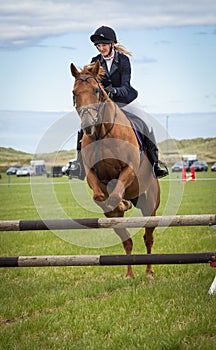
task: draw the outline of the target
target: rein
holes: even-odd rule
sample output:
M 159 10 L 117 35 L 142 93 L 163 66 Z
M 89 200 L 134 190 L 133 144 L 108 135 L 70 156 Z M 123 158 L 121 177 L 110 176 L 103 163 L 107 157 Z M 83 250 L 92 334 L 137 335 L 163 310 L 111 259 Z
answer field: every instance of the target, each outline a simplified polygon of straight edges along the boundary
M 96 164 L 95 162 L 96 173 L 98 178 L 102 183 L 106 184 L 109 182 L 106 180 L 101 179 L 100 175 L 99 162 L 100 158 L 99 160 L 98 149 L 99 145 L 95 141 L 95 156 Z M 104 139 L 111 131 L 113 128 L 114 127 L 117 116 L 117 109 L 115 104 L 114 103 L 115 107 L 115 114 L 113 120 L 113 122 L 111 126 L 105 133 L 101 138 L 100 135 L 102 127 L 102 123 L 100 124 L 100 127 L 98 135 L 96 135 L 96 141 L 100 140 Z M 103 118 L 102 116 L 102 121 L 103 123 Z
M 103 116 L 102 119 L 102 124 L 101 122 L 100 127 L 98 135 L 96 135 L 96 140 L 101 140 L 105 138 L 111 131 L 113 128 L 114 127 L 117 116 L 117 112 L 116 105 L 115 106 L 115 112 L 112 125 L 111 126 L 105 133 L 103 136 L 100 136 L 101 131 L 103 122 Z M 105 109 L 105 108 L 104 108 L 103 113 Z M 104 106 L 105 107 L 105 103 Z

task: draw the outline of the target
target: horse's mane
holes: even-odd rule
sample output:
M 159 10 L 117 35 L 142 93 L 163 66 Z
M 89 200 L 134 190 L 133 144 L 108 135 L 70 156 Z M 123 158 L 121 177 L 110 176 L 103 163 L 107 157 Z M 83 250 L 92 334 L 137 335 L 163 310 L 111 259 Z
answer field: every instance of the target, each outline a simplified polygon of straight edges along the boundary
M 95 62 L 91 63 L 87 65 L 85 65 L 82 69 L 80 73 L 82 75 L 89 75 L 93 74 L 94 66 L 95 66 Z M 105 72 L 102 66 L 100 65 L 98 72 L 95 76 L 100 82 L 105 74 Z

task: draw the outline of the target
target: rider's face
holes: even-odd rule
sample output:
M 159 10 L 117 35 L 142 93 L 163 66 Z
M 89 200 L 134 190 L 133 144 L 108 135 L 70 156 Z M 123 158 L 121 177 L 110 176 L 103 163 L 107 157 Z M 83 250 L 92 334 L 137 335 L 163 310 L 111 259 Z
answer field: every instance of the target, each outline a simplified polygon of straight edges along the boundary
M 111 51 L 110 49 L 112 45 L 113 44 L 104 44 L 100 43 L 102 44 L 97 44 L 96 46 L 99 51 L 100 52 L 102 56 L 107 57 L 110 55 L 110 51 Z

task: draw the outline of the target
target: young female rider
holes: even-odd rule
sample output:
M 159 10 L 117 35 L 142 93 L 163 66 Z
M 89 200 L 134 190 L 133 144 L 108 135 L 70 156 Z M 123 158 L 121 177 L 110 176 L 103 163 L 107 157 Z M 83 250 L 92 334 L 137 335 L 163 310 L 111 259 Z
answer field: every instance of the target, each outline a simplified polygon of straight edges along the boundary
M 106 26 L 102 26 L 96 30 L 94 34 L 90 38 L 100 53 L 95 57 L 93 57 L 91 62 L 95 62 L 99 60 L 105 72 L 102 83 L 106 91 L 115 103 L 117 103 L 121 108 L 129 104 L 137 98 L 138 92 L 130 85 L 131 73 L 131 67 L 128 55 L 131 55 L 124 47 L 117 43 L 116 35 L 113 29 Z M 141 136 L 142 142 L 142 148 L 147 152 L 148 158 L 153 168 L 153 173 L 156 178 L 161 178 L 167 175 L 169 170 L 161 168 L 158 158 L 158 150 L 152 129 L 150 132 L 146 124 L 142 119 L 135 115 L 127 112 L 123 109 L 124 112 L 133 125 L 137 130 Z M 81 142 L 83 134 L 81 130 L 78 134 L 77 148 L 78 154 L 76 161 L 72 162 L 68 172 L 71 178 L 76 177 L 83 179 L 85 178 L 85 171 L 82 162 L 81 151 Z

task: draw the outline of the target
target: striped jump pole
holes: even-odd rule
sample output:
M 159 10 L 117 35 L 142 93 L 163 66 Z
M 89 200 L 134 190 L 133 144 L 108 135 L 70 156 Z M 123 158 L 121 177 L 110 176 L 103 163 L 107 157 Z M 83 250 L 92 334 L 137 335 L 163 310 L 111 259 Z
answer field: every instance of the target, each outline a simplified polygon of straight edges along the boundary
M 202 253 L 194 253 L 172 254 L 151 254 L 129 255 L 92 255 L 76 256 L 72 255 L 60 256 L 30 256 L 0 257 L 0 267 L 34 267 L 57 266 L 99 266 L 122 265 L 136 265 L 159 264 L 186 264 L 209 263 L 214 263 L 216 260 L 216 252 L 204 252 Z
M 70 219 L 28 220 L 6 220 L 0 221 L 0 231 L 19 231 L 42 230 L 65 230 L 78 229 L 101 228 L 139 228 L 144 227 L 149 228 L 158 227 L 181 226 L 211 226 L 216 225 L 216 214 L 205 214 L 203 215 L 188 215 L 166 216 L 133 217 L 115 218 L 90 218 Z

